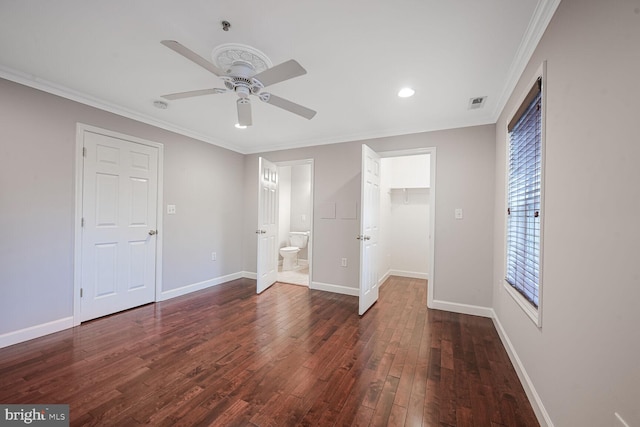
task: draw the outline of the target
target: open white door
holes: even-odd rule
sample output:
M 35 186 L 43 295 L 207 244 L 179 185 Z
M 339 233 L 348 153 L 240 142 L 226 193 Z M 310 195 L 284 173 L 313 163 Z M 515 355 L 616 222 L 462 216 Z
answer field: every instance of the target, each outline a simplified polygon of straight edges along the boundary
M 118 138 L 84 131 L 84 150 L 85 156 L 83 166 L 81 289 L 80 320 L 85 321 L 155 301 L 156 271 L 156 251 L 158 180 L 158 148 Z
M 258 203 L 258 227 L 256 231 L 257 235 L 257 293 L 263 292 L 277 280 L 278 252 L 277 226 L 278 212 L 278 173 L 277 166 L 264 158 L 259 157 L 259 173 L 258 182 L 259 186 Z
M 367 146 L 362 144 L 362 169 L 361 192 L 361 222 L 359 239 L 360 243 L 360 272 L 359 295 L 359 315 L 363 315 L 378 299 L 378 274 L 376 265 L 378 248 L 380 197 L 380 156 Z

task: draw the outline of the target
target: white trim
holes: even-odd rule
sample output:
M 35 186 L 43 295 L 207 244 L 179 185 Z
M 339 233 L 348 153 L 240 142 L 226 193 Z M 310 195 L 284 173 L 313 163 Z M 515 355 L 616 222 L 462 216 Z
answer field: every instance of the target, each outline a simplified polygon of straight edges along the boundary
M 245 272 L 239 272 L 203 281 L 162 292 L 157 299 L 157 301 L 163 301 L 198 291 L 244 277 Z
M 554 425 L 539 395 L 536 390 L 534 385 L 516 351 L 501 323 L 495 311 L 491 309 L 493 321 L 500 338 L 503 344 L 521 382 L 534 411 L 541 427 L 553 427 Z
M 85 132 L 91 132 L 136 143 L 153 147 L 158 150 L 158 176 L 157 182 L 158 188 L 156 218 L 158 232 L 156 236 L 156 272 L 155 295 L 154 300 L 158 301 L 162 291 L 163 241 L 163 207 L 164 145 L 159 143 L 104 129 L 81 123 L 76 123 L 75 172 L 75 208 L 74 231 L 74 270 L 73 275 L 74 279 L 73 304 L 73 326 L 81 324 L 81 310 L 80 291 L 82 283 L 81 277 L 82 257 L 82 228 L 81 224 L 83 195 L 83 167 L 84 163 L 83 152 Z
M 379 279 L 378 286 L 380 288 L 382 286 L 391 275 L 391 270 L 389 270 Z
M 353 296 L 358 297 L 359 295 L 359 288 L 346 287 L 346 286 L 330 284 L 311 281 L 309 288 L 313 290 L 317 290 L 335 293 Z
M 365 140 L 386 137 L 491 124 L 496 122 L 526 65 L 533 53 L 561 0 L 541 0 L 538 5 L 523 37 L 513 62 L 508 73 L 508 78 L 491 117 L 459 120 L 446 120 L 426 126 L 415 126 L 407 128 L 394 128 L 371 132 L 362 132 L 336 137 L 311 138 L 294 143 L 276 144 L 260 147 L 241 147 L 227 143 L 219 139 L 181 127 L 171 123 L 130 109 L 43 79 L 39 77 L 4 66 L 0 66 L 0 77 L 30 87 L 68 99 L 89 106 L 166 130 L 243 154 L 251 154 L 305 147 Z
M 243 154 L 248 154 L 238 148 L 223 141 L 176 125 L 124 107 L 80 92 L 72 89 L 8 67 L 0 65 L 0 78 L 15 82 L 25 86 L 33 88 L 92 107 L 146 124 L 191 138 L 208 143 Z
M 416 272 L 407 271 L 399 270 L 389 270 L 388 275 L 410 278 L 423 279 L 427 280 L 429 275 L 428 273 Z
M 81 267 L 82 257 L 81 253 L 82 243 L 82 227 L 81 223 L 83 210 L 82 206 L 83 196 L 83 168 L 84 164 L 83 153 L 84 141 L 83 143 L 84 129 L 77 123 L 76 130 L 75 167 L 75 202 L 74 235 L 74 244 L 73 255 L 74 259 L 73 276 L 73 295 L 72 299 L 73 303 L 73 326 L 78 326 L 81 322 L 81 306 L 80 301 L 76 301 L 76 297 L 79 296 L 82 282 L 81 275 Z
M 248 279 L 257 280 L 257 273 L 255 272 L 242 271 L 241 273 L 241 277 L 244 278 Z
M 541 305 L 540 303 L 537 309 L 521 294 L 512 286 L 505 280 L 503 278 L 503 286 L 506 291 L 513 299 L 517 304 L 536 325 L 539 328 L 541 328 L 541 316 L 540 309 Z M 542 300 L 539 298 L 539 302 Z
M 429 306 L 429 308 L 463 314 L 479 316 L 483 317 L 492 318 L 493 316 L 493 308 L 459 303 L 450 302 L 441 300 L 433 300 Z
M 538 328 L 542 329 L 543 287 L 544 239 L 545 198 L 546 130 L 546 61 L 543 61 L 536 71 L 518 100 L 508 117 L 511 120 L 524 101 L 530 89 L 540 77 L 542 79 L 541 96 L 541 167 L 540 207 L 541 214 L 540 221 L 539 263 L 538 274 L 539 278 L 538 295 L 538 308 L 533 307 L 529 301 L 509 284 L 506 280 L 503 280 L 504 287 L 517 304 L 518 304 Z M 507 228 L 508 220 L 507 215 L 509 187 L 509 167 L 510 147 L 509 132 L 506 132 L 505 155 L 505 164 L 504 201 L 503 212 L 504 218 L 503 267 L 502 276 L 506 278 L 507 248 Z
M 0 335 L 0 348 L 6 347 L 57 332 L 74 327 L 73 317 L 67 317 L 45 323 L 10 332 Z
M 620 427 L 630 427 L 630 425 L 616 412 L 614 412 L 615 421 L 617 422 Z
M 496 123 L 499 117 L 508 101 L 543 35 L 555 12 L 561 0 L 541 0 L 538 4 L 526 31 L 522 39 L 508 73 L 506 81 L 501 94 L 499 97 L 492 116 Z

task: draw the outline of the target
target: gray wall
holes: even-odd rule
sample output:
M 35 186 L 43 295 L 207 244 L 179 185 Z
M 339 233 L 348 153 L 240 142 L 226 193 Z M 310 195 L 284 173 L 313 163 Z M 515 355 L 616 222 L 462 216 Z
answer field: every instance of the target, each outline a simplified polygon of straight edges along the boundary
M 494 309 L 555 426 L 612 426 L 615 410 L 631 425 L 640 426 L 640 341 L 639 337 L 640 313 L 636 304 L 640 298 L 640 220 L 640 166 L 640 126 L 638 103 L 640 96 L 640 1 L 563 0 L 497 124 L 496 153 L 494 283 Z M 546 166 L 543 269 L 542 328 L 538 329 L 503 289 L 504 243 L 504 193 L 506 124 L 539 65 L 547 59 Z
M 177 215 L 165 215 L 162 230 L 164 241 L 163 290 L 168 290 L 225 275 L 240 272 L 242 268 L 241 215 L 243 200 L 243 156 L 239 154 L 33 89 L 0 79 L 0 334 L 73 316 L 73 250 L 74 228 L 76 123 L 79 122 L 165 144 L 164 202 L 177 205 Z M 213 250 L 218 251 L 218 261 L 212 262 L 209 257 Z
M 369 140 L 250 155 L 245 157 L 245 210 L 246 214 L 245 253 L 245 271 L 256 271 L 256 238 L 252 231 L 257 224 L 257 159 L 261 155 L 274 162 L 310 158 L 314 158 L 314 200 L 313 281 L 356 289 L 358 285 L 359 244 L 355 237 L 359 234 L 361 146 L 364 142 L 376 151 L 387 151 L 416 148 L 437 147 L 437 180 L 435 244 L 435 298 L 450 302 L 487 307 L 491 306 L 493 216 L 494 175 L 495 167 L 495 126 L 489 125 Z M 322 205 L 335 202 L 339 206 L 358 205 L 358 220 L 343 219 L 321 220 Z M 465 220 L 454 220 L 454 210 L 457 206 L 464 209 Z M 339 267 L 341 257 L 349 258 L 348 268 Z

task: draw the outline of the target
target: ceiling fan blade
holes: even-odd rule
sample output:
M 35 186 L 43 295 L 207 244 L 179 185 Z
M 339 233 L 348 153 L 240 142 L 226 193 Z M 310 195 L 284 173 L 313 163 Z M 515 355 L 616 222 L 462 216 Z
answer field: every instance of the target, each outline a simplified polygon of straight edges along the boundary
M 238 120 L 238 124 L 241 126 L 252 126 L 252 117 L 251 104 L 248 98 L 241 98 L 237 100 Z
M 176 41 L 172 40 L 162 40 L 161 43 L 184 57 L 206 69 L 212 73 L 217 76 L 222 76 L 226 75 L 225 71 L 219 68 L 196 53 L 192 51 Z
M 306 74 L 306 70 L 295 60 L 289 60 L 259 73 L 252 78 L 257 80 L 265 87 L 283 81 Z
M 207 95 L 218 94 L 227 92 L 227 89 L 214 88 L 212 89 L 206 89 L 183 92 L 162 95 L 161 97 L 168 100 L 174 100 L 192 97 Z
M 271 94 L 265 93 L 261 93 L 260 99 L 265 102 L 280 108 L 308 119 L 312 119 L 315 115 L 316 111 L 310 109 L 285 99 Z

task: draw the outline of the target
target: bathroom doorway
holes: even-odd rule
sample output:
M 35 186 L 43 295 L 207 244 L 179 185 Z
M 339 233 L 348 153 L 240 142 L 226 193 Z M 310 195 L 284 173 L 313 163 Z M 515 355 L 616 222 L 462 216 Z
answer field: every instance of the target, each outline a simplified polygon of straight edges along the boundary
M 279 180 L 278 221 L 278 266 L 277 281 L 279 282 L 305 286 L 309 286 L 312 268 L 313 218 L 313 159 L 306 159 L 297 161 L 277 162 Z M 288 260 L 283 259 L 288 256 Z

